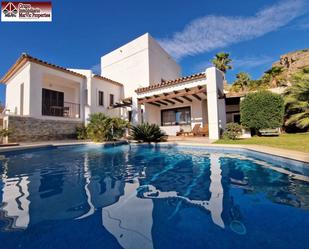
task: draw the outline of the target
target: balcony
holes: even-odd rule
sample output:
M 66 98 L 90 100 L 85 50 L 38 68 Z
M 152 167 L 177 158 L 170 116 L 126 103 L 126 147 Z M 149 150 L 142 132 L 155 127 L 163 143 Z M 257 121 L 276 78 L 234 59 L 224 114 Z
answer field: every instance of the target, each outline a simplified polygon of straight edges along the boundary
M 63 105 L 54 105 L 50 103 L 43 103 L 42 106 L 42 115 L 47 116 L 62 117 L 76 119 L 80 118 L 80 104 L 76 103 L 68 102 L 63 102 Z

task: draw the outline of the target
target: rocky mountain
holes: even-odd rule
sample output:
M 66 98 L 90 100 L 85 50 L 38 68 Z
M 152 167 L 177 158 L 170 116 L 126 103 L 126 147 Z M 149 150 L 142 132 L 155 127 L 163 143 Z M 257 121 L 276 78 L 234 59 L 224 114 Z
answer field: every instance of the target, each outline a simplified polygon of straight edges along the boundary
M 280 77 L 290 80 L 291 76 L 296 73 L 303 70 L 308 68 L 309 71 L 309 47 L 308 49 L 298 50 L 299 51 L 290 52 L 281 56 L 280 55 L 280 60 L 276 62 L 272 65 L 272 68 L 281 68 L 280 73 Z

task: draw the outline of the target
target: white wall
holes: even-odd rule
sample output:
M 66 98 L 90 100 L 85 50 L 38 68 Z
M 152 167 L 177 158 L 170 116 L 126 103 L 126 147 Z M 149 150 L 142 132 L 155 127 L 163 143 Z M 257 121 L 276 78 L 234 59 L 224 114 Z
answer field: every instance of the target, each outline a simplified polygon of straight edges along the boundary
M 172 80 L 181 77 L 181 68 L 176 62 L 158 43 L 149 35 L 149 80 L 150 86 L 151 84 L 160 83 L 161 79 L 166 80 Z
M 90 93 L 91 91 L 90 108 L 90 113 L 102 112 L 110 116 L 114 116 L 119 117 L 120 115 L 120 108 L 111 109 L 109 108 L 110 100 L 110 94 L 114 94 L 114 103 L 118 102 L 123 98 L 122 95 L 122 86 L 100 79 L 95 78 L 91 78 L 91 88 Z M 104 106 L 99 106 L 98 94 L 99 90 L 104 92 Z
M 138 88 L 147 86 L 151 83 L 157 82 L 161 82 L 161 78 L 167 80 L 176 78 L 180 76 L 180 69 L 176 62 L 172 59 L 148 33 L 143 35 L 119 48 L 101 57 L 101 75 L 124 84 L 124 91 L 125 97 L 130 97 L 134 95 L 134 91 Z
M 20 94 L 20 87 L 23 82 L 24 86 L 24 92 L 23 111 L 23 115 L 29 115 L 30 111 L 30 96 L 29 98 L 30 92 L 30 63 L 28 62 L 7 82 L 6 89 L 6 100 L 5 105 L 6 109 L 10 111 L 10 113 L 16 114 L 17 115 L 21 115 L 21 109 L 20 111 L 21 104 L 20 99 L 21 101 Z
M 78 83 L 71 81 L 73 82 L 62 80 L 61 78 L 55 77 L 51 75 L 44 74 L 42 80 L 42 88 L 63 92 L 64 94 L 64 102 L 67 102 L 79 104 L 80 102 L 80 94 L 79 96 L 80 87 Z
M 123 90 L 123 86 L 113 82 L 99 78 L 93 77 L 93 72 L 90 70 L 71 69 L 71 70 L 84 75 L 87 77 L 84 91 L 85 105 L 85 118 L 86 124 L 90 114 L 100 112 L 104 113 L 110 116 L 121 117 L 121 108 L 117 108 L 113 109 L 109 108 L 110 100 L 110 94 L 114 94 L 114 103 L 118 102 L 124 98 Z M 98 92 L 101 91 L 104 93 L 104 105 L 102 106 L 99 105 L 99 101 Z M 86 89 L 87 91 L 87 101 L 85 95 Z

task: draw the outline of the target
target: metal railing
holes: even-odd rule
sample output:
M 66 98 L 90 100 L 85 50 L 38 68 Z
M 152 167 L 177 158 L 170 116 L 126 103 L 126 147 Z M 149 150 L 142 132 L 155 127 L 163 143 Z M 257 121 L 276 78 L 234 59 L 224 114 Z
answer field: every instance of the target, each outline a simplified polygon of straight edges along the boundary
M 55 105 L 44 103 L 42 105 L 42 115 L 47 116 L 63 117 L 72 118 L 80 118 L 80 104 L 69 102 L 64 102 L 63 106 Z

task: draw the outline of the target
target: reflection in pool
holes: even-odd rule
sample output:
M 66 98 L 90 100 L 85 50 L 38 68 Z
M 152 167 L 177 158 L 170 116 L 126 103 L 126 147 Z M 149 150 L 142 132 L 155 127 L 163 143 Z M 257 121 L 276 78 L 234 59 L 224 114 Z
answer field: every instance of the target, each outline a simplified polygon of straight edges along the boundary
M 93 145 L 87 145 L 8 154 L 0 163 L 1 180 L 0 185 L 0 241 L 8 248 L 237 248 L 309 248 L 307 233 L 309 229 L 309 177 L 300 174 L 293 173 L 264 161 L 238 154 L 211 152 L 204 149 L 174 147 L 124 146 L 109 148 Z

